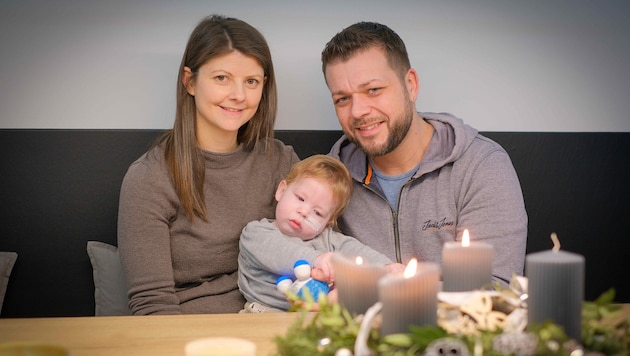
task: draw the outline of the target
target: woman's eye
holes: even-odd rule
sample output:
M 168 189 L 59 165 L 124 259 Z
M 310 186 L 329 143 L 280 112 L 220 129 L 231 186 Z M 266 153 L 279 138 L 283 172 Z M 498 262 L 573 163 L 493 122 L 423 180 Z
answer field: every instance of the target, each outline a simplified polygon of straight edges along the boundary
M 214 77 L 216 78 L 215 79 L 220 82 L 224 82 L 227 81 L 227 76 L 223 75 L 218 75 Z
M 254 87 L 258 86 L 259 82 L 257 79 L 248 79 L 247 82 L 248 85 L 252 87 Z

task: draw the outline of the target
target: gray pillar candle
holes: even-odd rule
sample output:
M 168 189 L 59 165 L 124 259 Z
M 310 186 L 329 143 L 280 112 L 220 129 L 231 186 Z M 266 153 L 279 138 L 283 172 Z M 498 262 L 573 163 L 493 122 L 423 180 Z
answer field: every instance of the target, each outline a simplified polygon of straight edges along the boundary
M 452 292 L 469 291 L 479 289 L 491 283 L 492 279 L 493 245 L 481 242 L 471 242 L 469 236 L 468 229 L 464 230 L 461 243 L 456 241 L 445 243 L 442 252 L 442 277 L 443 281 L 442 290 L 446 292 Z
M 585 261 L 583 256 L 576 254 L 559 250 L 559 244 L 556 249 L 528 254 L 526 258 L 526 275 L 528 279 L 528 324 L 541 323 L 550 320 L 563 327 L 567 335 L 577 341 L 581 341 L 581 320 L 582 304 L 584 293 L 584 281 Z
M 335 253 L 332 258 L 331 262 L 335 275 L 335 284 L 338 291 L 338 299 L 340 304 L 353 314 L 364 314 L 368 308 L 375 304 L 378 300 L 378 280 L 387 273 L 384 265 L 377 265 L 368 263 L 364 263 L 360 256 L 352 258 L 347 257 L 340 253 Z
M 437 307 L 438 301 L 437 297 L 438 291 L 440 270 L 438 265 L 434 263 L 418 263 L 414 258 L 409 263 L 404 273 L 397 273 L 387 274 L 379 280 L 379 298 L 382 303 L 382 315 L 381 334 L 386 335 L 410 332 L 410 326 L 437 326 Z

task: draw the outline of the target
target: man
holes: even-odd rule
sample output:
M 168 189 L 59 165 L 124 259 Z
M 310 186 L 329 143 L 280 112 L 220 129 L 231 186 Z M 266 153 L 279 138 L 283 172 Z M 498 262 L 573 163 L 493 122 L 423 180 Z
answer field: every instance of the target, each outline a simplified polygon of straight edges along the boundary
M 472 241 L 482 241 L 494 245 L 493 280 L 508 284 L 513 274 L 523 275 L 527 233 L 527 218 L 519 181 L 510 159 L 504 149 L 455 117 L 448 114 L 418 113 L 415 108 L 419 85 L 417 73 L 411 66 L 403 40 L 388 27 L 377 23 L 361 22 L 350 26 L 333 37 L 322 52 L 322 68 L 344 136 L 332 147 L 330 155 L 339 158 L 351 171 L 354 183 L 353 198 L 338 223 L 343 233 L 353 236 L 397 262 L 406 263 L 413 257 L 426 261 L 441 263 L 442 246 L 446 241 L 460 240 L 464 229 L 468 229 Z

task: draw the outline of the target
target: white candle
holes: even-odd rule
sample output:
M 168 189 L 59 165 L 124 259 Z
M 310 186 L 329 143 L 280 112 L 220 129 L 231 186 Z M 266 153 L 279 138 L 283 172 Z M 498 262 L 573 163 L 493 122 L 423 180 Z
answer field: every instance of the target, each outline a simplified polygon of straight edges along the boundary
M 381 333 L 385 335 L 410 332 L 410 326 L 435 326 L 437 317 L 437 299 L 440 270 L 438 265 L 434 263 L 422 263 L 418 264 L 416 260 L 412 259 L 403 273 L 387 274 L 379 280 L 379 298 L 382 303 L 382 318 Z
M 550 250 L 528 254 L 526 258 L 526 274 L 528 278 L 528 324 L 541 323 L 550 320 L 563 327 L 568 336 L 577 340 L 581 341 L 581 315 L 584 290 L 585 259 L 581 255 L 559 250 L 560 246 L 556 236 L 552 234 L 554 241 L 554 248 Z
M 443 291 L 450 292 L 468 291 L 478 289 L 491 282 L 493 255 L 493 246 L 489 244 L 481 242 L 471 242 L 468 230 L 464 229 L 461 243 L 457 242 L 446 242 L 443 248 L 442 255 L 442 267 Z
M 351 313 L 356 314 L 364 314 L 366 310 L 378 301 L 378 281 L 382 276 L 386 274 L 385 266 L 366 263 L 365 264 L 360 256 L 353 259 L 347 257 L 340 253 L 335 253 L 332 258 L 332 265 L 335 275 L 335 284 L 338 291 L 338 297 L 339 303 Z

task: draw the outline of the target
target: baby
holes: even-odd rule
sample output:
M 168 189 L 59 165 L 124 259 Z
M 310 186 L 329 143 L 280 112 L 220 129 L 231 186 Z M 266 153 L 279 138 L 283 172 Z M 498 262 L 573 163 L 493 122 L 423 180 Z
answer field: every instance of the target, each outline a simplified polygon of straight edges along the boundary
M 238 285 L 247 302 L 242 312 L 260 313 L 285 311 L 289 309 L 290 305 L 285 295 L 276 288 L 276 279 L 280 276 L 293 275 L 293 265 L 297 260 L 304 259 L 319 272 L 318 279 L 334 282 L 334 272 L 331 267 L 331 256 L 334 251 L 339 251 L 349 255 L 360 256 L 367 262 L 388 265 L 388 270 L 399 270 L 405 267 L 397 263 L 393 269 L 392 261 L 384 255 L 362 244 L 352 237 L 343 234 L 333 229 L 339 216 L 347 205 L 352 193 L 352 180 L 346 167 L 336 159 L 326 155 L 314 155 L 294 165 L 285 179 L 279 183 L 275 195 L 277 203 L 274 219 L 265 219 L 250 222 L 243 230 L 240 238 L 239 269 Z

